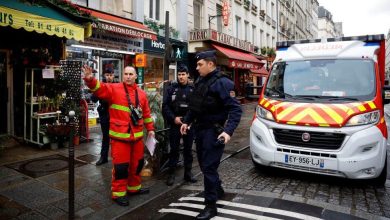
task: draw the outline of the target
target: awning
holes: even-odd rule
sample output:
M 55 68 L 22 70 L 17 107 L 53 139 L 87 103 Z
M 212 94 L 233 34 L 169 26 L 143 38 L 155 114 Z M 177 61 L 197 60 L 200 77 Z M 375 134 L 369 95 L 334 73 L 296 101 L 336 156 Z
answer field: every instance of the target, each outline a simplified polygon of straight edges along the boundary
M 156 40 L 158 35 L 154 32 L 143 24 L 143 23 L 128 19 L 127 19 L 106 13 L 99 11 L 84 8 L 81 10 L 88 10 L 92 16 L 97 17 L 99 22 L 97 24 L 93 24 L 93 28 L 98 28 L 118 34 L 126 35 L 135 38 L 143 38 L 147 39 Z
M 248 69 L 259 69 L 263 64 L 262 62 L 252 55 L 248 53 L 240 52 L 238 51 L 213 44 L 211 45 L 227 57 L 229 58 L 229 67 L 233 68 Z
M 266 77 L 270 74 L 269 73 L 265 68 L 266 67 L 262 67 L 259 69 L 250 69 L 250 72 L 253 73 L 254 76 L 262 76 Z
M 9 26 L 18 29 L 22 28 L 29 32 L 34 31 L 38 33 L 45 33 L 51 36 L 54 35 L 60 37 L 64 37 L 70 39 L 74 39 L 80 41 L 84 41 L 84 26 L 76 22 L 69 17 L 64 15 L 66 13 L 60 13 L 59 11 L 49 7 L 45 7 L 36 5 L 29 5 L 18 1 L 12 0 L 0 0 L 0 15 L 2 16 L 0 20 L 0 26 Z

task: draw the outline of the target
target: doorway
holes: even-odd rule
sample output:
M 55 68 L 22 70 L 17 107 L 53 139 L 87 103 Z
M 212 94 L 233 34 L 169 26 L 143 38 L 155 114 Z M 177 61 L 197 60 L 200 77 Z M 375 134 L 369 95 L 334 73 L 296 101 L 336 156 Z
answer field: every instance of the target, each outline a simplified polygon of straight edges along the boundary
M 10 86 L 10 81 L 8 65 L 9 60 L 8 51 L 4 50 L 0 50 L 0 104 L 1 102 L 0 109 L 0 136 L 7 135 L 11 134 L 11 117 L 10 112 L 11 114 L 10 107 L 11 109 L 10 100 L 10 96 L 9 92 L 11 91 Z

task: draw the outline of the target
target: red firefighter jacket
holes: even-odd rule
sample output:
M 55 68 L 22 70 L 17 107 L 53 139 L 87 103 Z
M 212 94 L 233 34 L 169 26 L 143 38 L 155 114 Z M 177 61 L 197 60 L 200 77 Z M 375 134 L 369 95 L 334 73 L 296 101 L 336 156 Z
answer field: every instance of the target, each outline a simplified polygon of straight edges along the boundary
M 124 83 L 104 83 L 94 79 L 90 80 L 85 80 L 86 84 L 98 98 L 106 100 L 109 102 L 110 125 L 109 132 L 110 137 L 114 139 L 128 141 L 134 141 L 143 138 L 143 125 L 149 131 L 155 130 L 154 129 L 153 121 L 150 114 L 150 110 L 147 98 L 146 93 L 135 84 L 131 85 L 126 85 L 129 95 L 131 103 L 136 108 L 136 89 L 138 93 L 139 104 L 142 110 L 143 117 L 138 121 L 138 125 L 134 125 L 130 117 L 131 112 L 129 106 L 124 87 Z

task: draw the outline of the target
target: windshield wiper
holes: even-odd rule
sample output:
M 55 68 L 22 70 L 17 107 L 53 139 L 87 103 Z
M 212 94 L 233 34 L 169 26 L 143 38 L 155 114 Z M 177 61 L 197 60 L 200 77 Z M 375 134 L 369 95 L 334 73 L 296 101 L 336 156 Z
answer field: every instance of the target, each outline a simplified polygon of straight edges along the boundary
M 269 96 L 269 91 L 276 92 L 279 96 L 280 97 L 282 96 L 286 98 L 286 97 L 290 98 L 294 97 L 293 95 L 286 93 L 283 92 L 274 88 L 266 88 L 266 90 L 268 93 Z
M 343 96 L 339 97 L 333 96 L 331 97 L 329 97 L 328 100 L 340 100 L 355 101 L 361 101 L 357 98 L 347 97 L 341 97 Z

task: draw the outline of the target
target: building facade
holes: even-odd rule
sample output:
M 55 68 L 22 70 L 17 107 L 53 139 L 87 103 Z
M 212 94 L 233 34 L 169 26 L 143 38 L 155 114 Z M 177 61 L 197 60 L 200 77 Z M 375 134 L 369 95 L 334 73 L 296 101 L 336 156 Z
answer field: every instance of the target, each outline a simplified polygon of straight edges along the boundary
M 390 28 L 389 30 L 386 37 L 386 43 L 384 44 L 386 44 L 385 48 L 386 46 L 386 52 L 385 65 L 385 69 L 386 77 L 385 77 L 389 82 L 390 78 Z
M 319 6 L 318 11 L 318 37 L 321 38 L 326 38 L 339 37 L 343 36 L 342 26 L 342 22 L 335 22 L 334 23 L 332 14 L 326 9 L 322 6 Z

